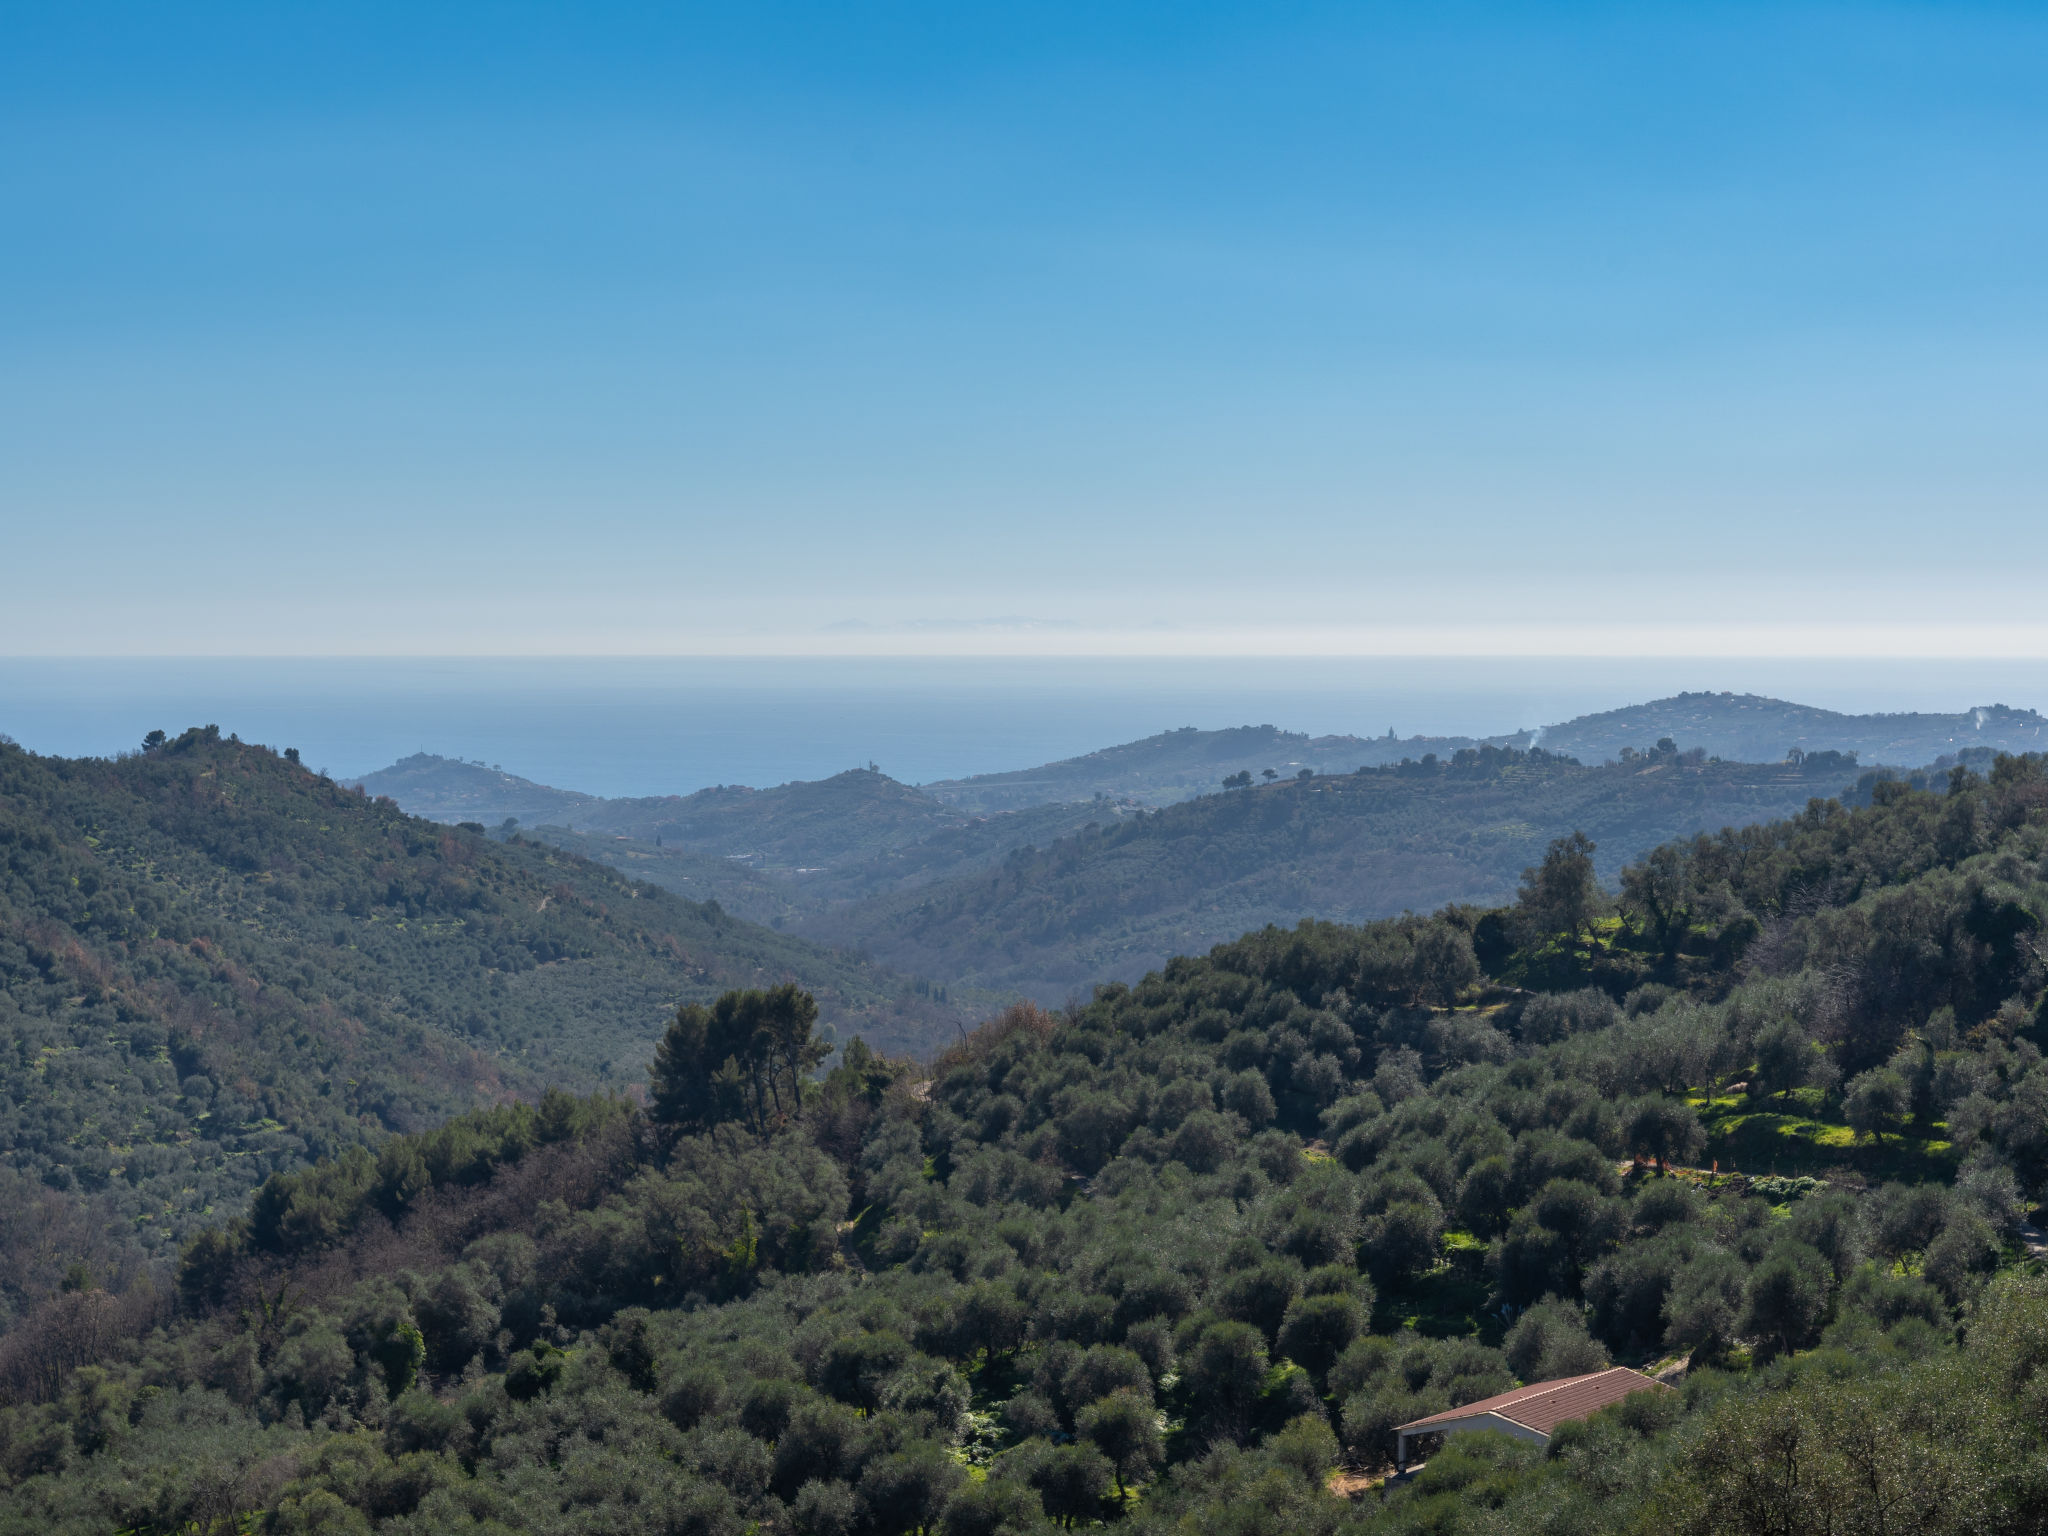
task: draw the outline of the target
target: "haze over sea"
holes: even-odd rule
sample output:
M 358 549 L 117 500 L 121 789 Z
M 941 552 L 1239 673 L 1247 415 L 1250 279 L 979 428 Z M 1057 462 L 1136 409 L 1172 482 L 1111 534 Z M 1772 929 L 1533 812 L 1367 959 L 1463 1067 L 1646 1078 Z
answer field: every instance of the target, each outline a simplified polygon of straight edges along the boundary
M 1691 690 L 1754 692 L 1851 712 L 1955 710 L 1986 703 L 2048 706 L 2048 661 L 1399 657 L 1389 659 L 781 658 L 370 659 L 0 659 L 0 730 L 41 754 L 106 755 L 133 748 L 147 730 L 213 722 L 252 741 L 299 748 L 308 764 L 344 776 L 368 772 L 419 750 L 491 763 L 540 782 L 609 796 L 685 793 L 716 783 L 764 785 L 824 776 L 869 762 L 909 783 L 1031 766 L 1171 729 L 1269 723 L 1315 734 L 1494 734 Z

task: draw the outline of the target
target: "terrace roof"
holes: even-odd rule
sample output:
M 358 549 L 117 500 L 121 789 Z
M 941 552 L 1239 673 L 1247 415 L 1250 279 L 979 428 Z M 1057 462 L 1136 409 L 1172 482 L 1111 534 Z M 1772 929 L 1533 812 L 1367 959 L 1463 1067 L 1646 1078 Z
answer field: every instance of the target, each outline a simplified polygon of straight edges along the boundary
M 1667 1385 L 1626 1367 L 1615 1367 L 1603 1371 L 1538 1383 L 1480 1400 L 1399 1426 L 1397 1433 L 1425 1431 L 1440 1425 L 1491 1413 L 1546 1436 L 1560 1423 L 1586 1418 L 1636 1392 L 1649 1389 L 1672 1390 Z

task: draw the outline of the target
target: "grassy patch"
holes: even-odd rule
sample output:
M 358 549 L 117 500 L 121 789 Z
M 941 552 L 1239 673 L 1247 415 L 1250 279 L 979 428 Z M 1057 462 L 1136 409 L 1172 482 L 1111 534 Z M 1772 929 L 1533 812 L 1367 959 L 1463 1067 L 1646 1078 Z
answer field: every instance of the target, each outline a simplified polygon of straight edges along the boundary
M 1751 1099 L 1745 1095 L 1689 1096 L 1709 1139 L 1704 1158 L 1718 1162 L 1723 1173 L 1738 1171 L 1754 1176 L 1776 1174 L 1824 1177 L 1829 1168 L 1851 1167 L 1878 1179 L 1913 1181 L 1952 1178 L 1958 1157 L 1943 1124 L 1917 1125 L 1880 1143 L 1860 1137 L 1847 1123 L 1827 1117 L 1823 1098 L 1812 1090 L 1800 1090 L 1781 1098 Z
M 1385 1289 L 1376 1299 L 1372 1327 L 1377 1334 L 1408 1328 L 1433 1337 L 1475 1337 L 1488 1344 L 1498 1344 L 1506 1323 L 1487 1308 L 1492 1289 L 1482 1265 L 1488 1245 L 1468 1233 L 1454 1230 L 1445 1237 L 1446 1261 L 1413 1285 Z

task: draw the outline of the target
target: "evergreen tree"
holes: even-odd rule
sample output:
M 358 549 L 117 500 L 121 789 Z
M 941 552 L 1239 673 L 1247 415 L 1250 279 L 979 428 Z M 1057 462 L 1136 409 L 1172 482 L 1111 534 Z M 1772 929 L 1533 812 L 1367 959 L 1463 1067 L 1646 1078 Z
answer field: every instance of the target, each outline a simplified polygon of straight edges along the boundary
M 650 1070 L 650 1116 L 670 1135 L 691 1134 L 734 1119 L 759 1133 L 789 1122 L 802 1106 L 805 1083 L 831 1049 L 813 1032 L 819 1009 L 814 998 L 791 982 L 770 989 L 727 992 L 708 1008 L 691 1003 L 680 1007 L 659 1045 Z
M 1597 846 L 1580 830 L 1551 842 L 1540 865 L 1525 870 L 1518 894 L 1518 907 L 1525 919 L 1543 936 L 1562 935 L 1574 940 L 1598 911 L 1600 897 L 1592 859 Z

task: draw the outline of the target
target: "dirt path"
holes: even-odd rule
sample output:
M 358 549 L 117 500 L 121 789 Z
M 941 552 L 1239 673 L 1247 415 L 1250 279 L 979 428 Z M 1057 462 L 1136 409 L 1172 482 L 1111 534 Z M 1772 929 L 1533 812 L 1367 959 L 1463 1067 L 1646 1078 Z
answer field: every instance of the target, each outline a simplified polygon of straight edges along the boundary
M 1328 1481 L 1329 1491 L 1337 1496 L 1349 1499 L 1357 1499 L 1369 1492 L 1377 1491 L 1384 1485 L 1385 1475 L 1341 1468 L 1332 1472 Z

